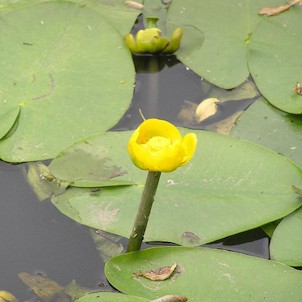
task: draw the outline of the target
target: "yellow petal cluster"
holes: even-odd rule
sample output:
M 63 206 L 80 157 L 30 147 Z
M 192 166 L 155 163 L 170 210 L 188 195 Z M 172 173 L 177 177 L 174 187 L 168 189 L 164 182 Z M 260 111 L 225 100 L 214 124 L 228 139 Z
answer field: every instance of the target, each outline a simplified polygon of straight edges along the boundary
M 193 133 L 189 133 L 182 137 L 177 128 L 169 122 L 158 119 L 146 119 L 133 133 L 128 144 L 128 152 L 133 163 L 140 169 L 159 172 L 170 172 L 188 163 L 194 155 L 197 141 L 196 135 Z
M 135 37 L 130 33 L 126 34 L 124 39 L 126 44 L 132 53 L 142 54 L 145 53 L 155 54 L 156 53 L 173 53 L 179 49 L 182 36 L 184 30 L 180 28 L 176 28 L 173 33 L 170 42 L 167 36 L 161 36 L 161 30 L 155 27 L 153 28 L 147 28 L 143 30 L 138 31 Z
M 0 290 L 0 302 L 17 302 L 17 300 L 15 296 L 9 292 L 4 290 Z

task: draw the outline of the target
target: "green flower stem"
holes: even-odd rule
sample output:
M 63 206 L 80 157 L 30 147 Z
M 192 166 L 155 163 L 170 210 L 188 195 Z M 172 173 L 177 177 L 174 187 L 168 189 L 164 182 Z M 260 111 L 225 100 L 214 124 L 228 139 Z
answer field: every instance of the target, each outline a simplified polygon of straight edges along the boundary
M 159 94 L 158 96 L 159 88 L 159 62 L 160 58 L 159 57 L 155 55 L 156 56 L 151 56 L 147 58 L 148 70 L 148 82 L 146 86 L 144 98 L 145 108 L 146 112 L 142 112 L 145 113 L 146 117 L 150 118 L 154 118 L 158 116 L 159 106 Z
M 136 251 L 140 249 L 143 239 L 147 225 L 153 203 L 157 188 L 161 173 L 162 172 L 157 172 L 149 171 L 148 174 L 143 192 L 141 198 L 140 204 L 134 224 L 132 232 L 130 236 L 129 241 L 126 252 Z
M 154 17 L 150 17 L 152 18 L 146 18 L 146 24 L 147 22 L 146 27 L 147 28 L 157 28 L 157 24 L 158 18 Z

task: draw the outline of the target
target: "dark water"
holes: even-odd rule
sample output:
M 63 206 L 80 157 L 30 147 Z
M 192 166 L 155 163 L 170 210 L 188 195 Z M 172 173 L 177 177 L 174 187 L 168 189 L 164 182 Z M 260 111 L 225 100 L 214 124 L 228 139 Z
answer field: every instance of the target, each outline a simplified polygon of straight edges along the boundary
M 21 302 L 33 295 L 18 277 L 18 272 L 43 273 L 63 286 L 75 279 L 80 285 L 95 288 L 103 279 L 103 269 L 104 265 L 96 250 L 88 228 L 83 227 L 63 215 L 49 202 L 39 202 L 29 186 L 24 176 L 22 165 L 10 165 L 0 161 L 0 269 L 0 290 L 4 289 L 14 293 Z

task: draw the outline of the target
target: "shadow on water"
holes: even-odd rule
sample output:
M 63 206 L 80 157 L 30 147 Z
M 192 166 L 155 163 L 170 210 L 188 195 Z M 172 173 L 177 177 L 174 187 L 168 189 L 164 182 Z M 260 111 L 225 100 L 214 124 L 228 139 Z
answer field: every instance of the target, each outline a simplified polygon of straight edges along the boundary
M 74 279 L 81 285 L 96 289 L 98 283 L 102 282 L 102 273 L 104 265 L 96 250 L 88 228 L 83 227 L 63 215 L 49 201 L 39 202 L 26 181 L 23 171 L 24 165 L 10 165 L 0 161 L 0 189 L 1 193 L 0 202 L 0 290 L 3 289 L 13 292 L 22 302 L 33 295 L 17 276 L 19 272 L 41 273 L 56 281 L 61 285 L 65 285 Z

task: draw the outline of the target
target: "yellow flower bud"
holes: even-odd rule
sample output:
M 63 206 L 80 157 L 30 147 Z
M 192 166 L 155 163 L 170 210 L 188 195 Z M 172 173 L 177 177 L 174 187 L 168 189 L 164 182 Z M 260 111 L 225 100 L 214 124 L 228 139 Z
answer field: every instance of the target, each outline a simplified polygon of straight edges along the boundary
M 9 292 L 4 290 L 0 290 L 0 302 L 17 302 L 17 300 L 15 296 Z
M 173 31 L 170 43 L 167 46 L 163 51 L 163 53 L 173 53 L 177 51 L 179 49 L 183 33 L 183 29 L 181 28 L 177 28 Z
M 172 38 L 170 42 L 166 36 L 161 36 L 161 32 L 159 28 L 153 27 L 155 28 L 147 28 L 143 30 L 139 30 L 134 38 L 132 34 L 129 33 L 125 35 L 124 39 L 126 44 L 132 53 L 136 53 L 140 54 L 147 53 L 151 53 L 151 54 L 163 52 L 167 53 L 171 53 L 175 52 L 179 48 L 183 30 L 181 28 L 177 28 L 173 33 Z
M 159 172 L 170 172 L 188 163 L 194 155 L 197 141 L 196 135 L 193 133 L 186 134 L 183 138 L 176 127 L 167 121 L 156 119 L 148 119 L 143 122 L 134 132 L 131 137 L 128 144 L 128 152 L 133 163 L 140 169 Z

